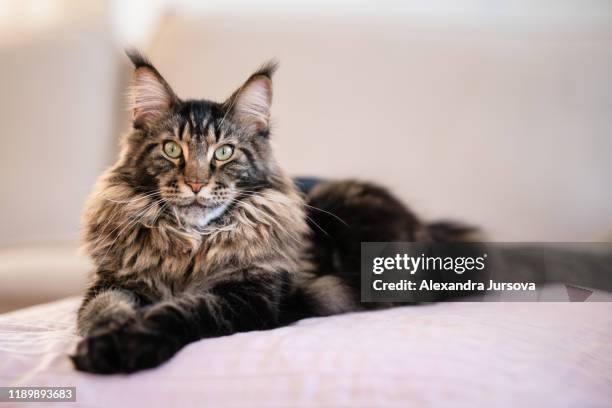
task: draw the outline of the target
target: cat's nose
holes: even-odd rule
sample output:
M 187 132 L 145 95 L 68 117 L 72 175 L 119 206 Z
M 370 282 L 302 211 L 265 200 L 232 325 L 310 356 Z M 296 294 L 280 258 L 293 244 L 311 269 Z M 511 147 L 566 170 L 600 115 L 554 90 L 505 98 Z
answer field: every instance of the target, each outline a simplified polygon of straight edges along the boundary
M 197 194 L 201 189 L 203 185 L 203 183 L 195 181 L 189 181 L 185 180 L 186 184 L 191 188 L 193 192 Z

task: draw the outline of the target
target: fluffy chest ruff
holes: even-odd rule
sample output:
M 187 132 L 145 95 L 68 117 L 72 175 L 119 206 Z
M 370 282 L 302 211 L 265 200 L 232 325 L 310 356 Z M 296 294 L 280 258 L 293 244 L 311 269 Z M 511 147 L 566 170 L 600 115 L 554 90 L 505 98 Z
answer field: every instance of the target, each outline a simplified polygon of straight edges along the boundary
M 294 272 L 300 269 L 308 232 L 302 199 L 292 187 L 283 192 L 271 189 L 238 200 L 232 207 L 215 222 L 201 229 L 181 225 L 180 220 L 161 202 L 133 195 L 128 187 L 110 185 L 104 181 L 99 192 L 89 204 L 86 217 L 90 221 L 86 226 L 85 247 L 99 270 L 112 271 L 118 275 L 172 281 L 180 287 L 200 286 L 245 269 L 269 272 Z

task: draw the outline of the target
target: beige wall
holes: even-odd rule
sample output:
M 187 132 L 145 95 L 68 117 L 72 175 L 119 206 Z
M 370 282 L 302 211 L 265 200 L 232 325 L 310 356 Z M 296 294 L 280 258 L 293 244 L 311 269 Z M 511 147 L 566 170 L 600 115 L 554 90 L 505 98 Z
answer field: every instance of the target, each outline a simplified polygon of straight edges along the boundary
M 29 36 L 23 35 L 0 47 L 0 138 L 2 145 L 0 152 L 0 169 L 2 180 L 0 211 L 0 245 L 77 239 L 83 203 L 97 177 L 111 161 L 118 130 L 118 113 L 121 108 L 123 91 L 120 87 L 120 68 L 122 59 L 103 25 L 90 24 L 85 28 L 52 31 Z
M 274 139 L 279 160 L 293 174 L 333 177 L 354 177 L 381 182 L 393 189 L 420 213 L 429 218 L 453 217 L 481 225 L 497 240 L 608 240 L 612 231 L 612 57 L 612 25 L 551 24 L 525 27 L 405 22 L 325 21 L 314 19 L 218 19 L 169 17 L 163 25 L 149 54 L 181 96 L 223 99 L 263 60 L 276 56 L 282 63 L 275 81 L 274 115 L 276 120 Z
M 276 56 L 282 64 L 275 80 L 275 147 L 280 161 L 292 174 L 361 178 L 385 183 L 426 218 L 454 217 L 483 226 L 495 240 L 608 240 L 612 231 L 612 79 L 612 24 L 573 22 L 521 25 L 420 21 L 407 18 L 381 19 L 302 18 L 291 15 L 281 18 L 211 18 L 202 13 L 186 18 L 180 14 L 164 19 L 148 52 L 181 96 L 223 99 L 263 60 Z M 0 244 L 76 239 L 82 203 L 96 177 L 112 159 L 117 137 L 126 124 L 118 119 L 124 107 L 122 75 L 128 73 L 126 61 L 105 25 L 83 27 L 2 43 L 0 73 L 3 148 L 0 153 L 3 176 Z

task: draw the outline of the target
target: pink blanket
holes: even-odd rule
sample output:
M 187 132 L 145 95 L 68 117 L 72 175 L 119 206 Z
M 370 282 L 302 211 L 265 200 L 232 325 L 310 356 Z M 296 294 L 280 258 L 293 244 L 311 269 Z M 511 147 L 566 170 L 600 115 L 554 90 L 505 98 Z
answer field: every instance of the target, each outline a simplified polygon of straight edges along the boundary
M 304 320 L 292 326 L 269 331 L 243 333 L 226 337 L 199 341 L 187 347 L 161 368 L 128 376 L 95 376 L 74 371 L 67 357 L 78 339 L 73 333 L 78 299 L 68 299 L 0 316 L 0 385 L 76 386 L 78 403 L 66 403 L 71 407 L 242 407 L 332 407 L 483 406 L 612 407 L 612 303 L 453 303 L 406 307 L 380 311 Z

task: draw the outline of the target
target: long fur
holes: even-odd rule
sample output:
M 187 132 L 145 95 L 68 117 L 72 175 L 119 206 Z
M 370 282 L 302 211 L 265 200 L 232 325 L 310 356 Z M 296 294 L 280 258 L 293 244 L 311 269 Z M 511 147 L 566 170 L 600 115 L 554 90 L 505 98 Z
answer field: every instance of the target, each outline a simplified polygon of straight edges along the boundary
M 168 360 L 186 344 L 195 340 L 249 330 L 272 328 L 309 316 L 320 316 L 362 309 L 358 296 L 359 250 L 361 241 L 407 241 L 467 231 L 440 226 L 430 230 L 384 188 L 354 181 L 320 183 L 305 196 L 277 164 L 270 148 L 268 119 L 272 93 L 271 79 L 276 66 L 269 63 L 256 72 L 222 104 L 205 100 L 180 100 L 152 64 L 139 53 L 130 52 L 135 71 L 133 129 L 124 137 L 118 162 L 102 176 L 91 195 L 84 214 L 84 245 L 97 270 L 78 313 L 78 329 L 83 338 L 72 357 L 76 369 L 98 373 L 132 372 L 156 366 Z M 220 146 L 231 146 L 233 154 L 229 159 L 217 160 L 214 152 Z M 164 150 L 168 142 L 182 155 L 170 158 Z M 190 188 L 190 182 L 204 186 L 201 191 Z

